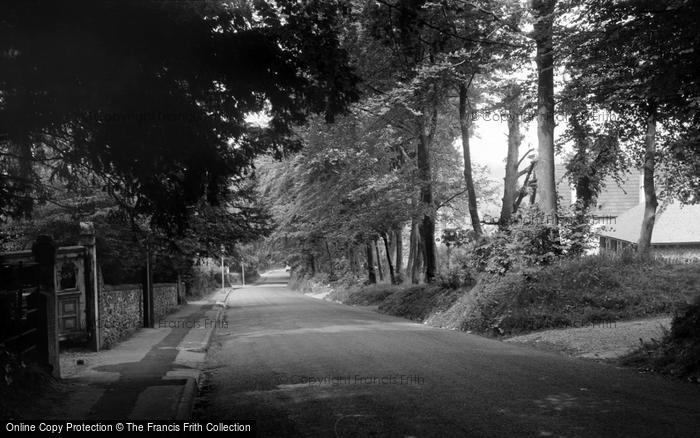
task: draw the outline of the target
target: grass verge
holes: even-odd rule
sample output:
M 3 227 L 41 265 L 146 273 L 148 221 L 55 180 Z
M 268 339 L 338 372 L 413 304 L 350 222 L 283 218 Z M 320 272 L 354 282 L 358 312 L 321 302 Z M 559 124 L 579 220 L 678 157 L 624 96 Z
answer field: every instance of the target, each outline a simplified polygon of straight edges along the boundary
M 543 268 L 511 273 L 501 276 L 484 276 L 470 292 L 464 295 L 447 311 L 432 318 L 429 323 L 438 326 L 498 336 L 503 335 L 515 335 L 543 329 L 574 327 L 671 314 L 690 302 L 699 294 L 698 287 L 700 283 L 700 264 L 674 264 L 660 260 L 641 260 L 628 257 L 590 256 L 579 259 L 563 261 Z
M 546 267 L 498 275 L 482 275 L 475 286 L 454 289 L 437 285 L 408 285 L 396 286 L 385 284 L 365 286 L 325 285 L 329 299 L 353 305 L 377 306 L 380 312 L 427 323 L 435 326 L 495 336 L 511 336 L 544 329 L 577 327 L 664 315 L 672 315 L 700 294 L 700 264 L 680 264 L 654 259 L 643 260 L 632 257 L 598 255 L 572 260 L 564 260 Z M 322 282 L 307 279 L 300 288 L 305 292 L 319 289 Z

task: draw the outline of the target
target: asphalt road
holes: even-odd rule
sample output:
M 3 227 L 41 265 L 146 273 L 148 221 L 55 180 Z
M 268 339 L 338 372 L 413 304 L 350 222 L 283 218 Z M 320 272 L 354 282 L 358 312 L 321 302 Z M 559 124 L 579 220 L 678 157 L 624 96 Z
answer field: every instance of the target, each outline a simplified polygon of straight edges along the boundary
M 256 419 L 260 437 L 300 436 L 343 437 L 371 436 L 414 437 L 504 437 L 565 436 L 606 437 L 611 436 L 648 437 L 700 436 L 700 386 L 579 359 L 574 359 L 463 333 L 432 328 L 361 309 L 313 299 L 287 289 L 285 272 L 276 270 L 256 286 L 247 287 L 230 294 L 226 315 L 228 327 L 218 329 L 208 360 L 208 381 L 195 413 L 200 421 Z

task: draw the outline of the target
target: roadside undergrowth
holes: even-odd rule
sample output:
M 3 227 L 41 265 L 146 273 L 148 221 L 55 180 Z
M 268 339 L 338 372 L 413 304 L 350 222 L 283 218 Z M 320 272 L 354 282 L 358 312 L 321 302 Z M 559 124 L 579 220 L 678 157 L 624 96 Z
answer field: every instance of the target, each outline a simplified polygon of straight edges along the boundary
M 660 340 L 654 340 L 643 343 L 635 350 L 619 360 L 622 365 L 635 367 L 642 371 L 648 371 L 661 373 L 684 379 L 696 383 L 700 383 L 700 297 L 698 297 L 693 304 L 689 305 L 673 319 L 671 327 Z
M 700 264 L 678 264 L 656 259 L 642 260 L 631 257 L 589 256 L 573 260 L 563 260 L 544 267 L 529 268 L 500 275 L 483 273 L 476 276 L 475 283 L 452 288 L 443 282 L 415 285 L 395 285 L 385 284 L 363 285 L 344 282 L 329 282 L 326 277 L 294 278 L 290 284 L 298 290 L 350 305 L 375 306 L 379 312 L 430 324 L 434 326 L 472 332 L 492 336 L 508 336 L 546 329 L 573 327 L 674 314 L 700 294 Z

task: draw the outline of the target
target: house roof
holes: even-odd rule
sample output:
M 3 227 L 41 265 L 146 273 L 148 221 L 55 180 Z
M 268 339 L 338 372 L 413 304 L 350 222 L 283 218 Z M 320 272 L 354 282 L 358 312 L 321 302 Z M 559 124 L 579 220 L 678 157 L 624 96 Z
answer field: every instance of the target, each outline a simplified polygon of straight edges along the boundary
M 603 179 L 601 190 L 596 199 L 595 206 L 592 207 L 591 213 L 600 217 L 616 217 L 635 206 L 641 201 L 643 197 L 640 192 L 642 185 L 642 171 L 633 169 L 627 172 L 619 182 L 610 175 Z M 561 205 L 568 206 L 575 202 L 575 196 L 566 176 L 566 165 L 559 163 L 555 165 L 555 181 L 557 185 L 557 193 L 561 200 Z
M 665 244 L 700 243 L 700 205 L 683 205 L 675 202 L 659 208 L 658 207 L 651 242 L 653 244 Z M 644 204 L 640 203 L 617 217 L 614 224 L 605 226 L 598 234 L 602 236 L 609 237 L 630 242 L 638 242 L 644 211 Z

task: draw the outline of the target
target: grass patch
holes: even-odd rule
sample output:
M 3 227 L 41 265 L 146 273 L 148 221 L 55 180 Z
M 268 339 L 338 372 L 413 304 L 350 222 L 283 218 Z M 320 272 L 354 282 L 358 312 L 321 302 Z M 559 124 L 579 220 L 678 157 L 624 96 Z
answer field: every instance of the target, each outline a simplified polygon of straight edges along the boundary
M 330 298 L 350 305 L 371 306 L 379 306 L 389 297 L 401 289 L 401 287 L 389 284 L 374 284 L 360 287 L 359 289 L 336 289 L 330 296 Z
M 463 289 L 451 289 L 445 288 L 435 285 L 414 285 L 401 288 L 394 293 L 388 296 L 379 306 L 380 312 L 413 320 L 423 322 L 433 314 L 442 312 L 446 310 L 467 291 Z
M 405 318 L 416 321 L 424 321 L 432 314 L 446 310 L 465 293 L 465 289 L 454 289 L 446 288 L 435 285 L 394 285 L 382 283 L 347 289 L 343 288 L 335 289 L 327 298 L 350 305 L 373 306 L 378 306 L 378 311 L 382 313 Z
M 562 261 L 544 268 L 482 277 L 469 294 L 463 297 L 437 321 L 436 325 L 498 336 L 519 334 L 536 330 L 567 327 L 577 327 L 592 324 L 671 314 L 691 301 L 699 294 L 700 274 L 700 264 L 675 264 L 659 260 L 641 260 L 630 257 L 590 256 L 579 259 Z

